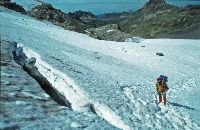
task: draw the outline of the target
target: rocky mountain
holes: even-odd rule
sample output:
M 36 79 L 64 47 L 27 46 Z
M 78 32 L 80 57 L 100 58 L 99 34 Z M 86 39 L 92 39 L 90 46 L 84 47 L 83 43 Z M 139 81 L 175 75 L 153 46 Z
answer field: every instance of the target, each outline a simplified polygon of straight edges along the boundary
M 115 13 L 105 14 L 98 17 L 100 19 L 105 21 L 110 24 L 102 27 L 87 29 L 86 31 L 91 37 L 104 40 L 119 41 L 126 41 L 127 38 L 130 39 L 130 37 L 156 38 L 177 38 L 184 39 L 182 38 L 193 39 L 200 39 L 200 6 L 196 5 L 189 5 L 183 8 L 181 8 L 171 5 L 167 4 L 165 0 L 149 0 L 143 7 L 135 12 L 127 13 L 129 12 Z
M 127 38 L 133 37 L 154 38 L 183 38 L 200 39 L 200 5 L 189 5 L 183 8 L 175 7 L 177 6 L 170 5 L 164 0 L 150 0 L 140 9 L 135 12 L 131 11 L 130 12 L 112 13 L 108 13 L 96 16 L 92 13 L 80 10 L 72 13 L 65 13 L 58 9 L 55 9 L 51 4 L 47 4 L 43 3 L 40 5 L 38 5 L 29 11 L 25 11 L 22 6 L 18 5 L 15 3 L 10 2 L 10 0 L 0 0 L 0 5 L 5 7 L 19 12 L 26 13 L 31 16 L 37 19 L 42 20 L 46 20 L 51 22 L 56 25 L 60 26 L 68 30 L 85 33 L 94 38 L 105 40 L 122 41 Z
M 119 26 L 122 31 L 129 34 L 146 38 L 200 38 L 200 11 L 199 6 L 191 6 L 183 8 L 179 8 L 175 6 L 167 4 L 165 0 L 149 0 L 144 6 L 144 7 L 135 12 L 133 16 L 119 23 Z
M 51 22 L 68 30 L 80 32 L 84 29 L 85 29 L 84 24 L 85 23 L 82 23 L 76 19 L 75 19 L 72 17 L 71 17 L 65 13 L 58 9 L 56 9 L 50 4 L 41 4 L 43 5 L 39 5 L 33 8 L 32 10 L 28 11 L 28 15 L 29 15 L 37 19 L 42 20 L 46 20 Z
M 87 29 L 90 28 L 99 27 L 107 24 L 109 23 L 101 19 L 98 19 L 96 15 L 95 15 L 90 12 L 84 11 L 78 10 L 80 11 L 72 12 L 71 14 L 71 12 L 66 15 L 68 15 L 73 18 L 81 22 L 82 23 L 84 23 Z
M 17 12 L 25 13 L 26 12 L 24 8 L 21 6 L 15 3 L 11 2 L 11 0 L 0 0 L 0 6 L 3 6 L 9 9 L 13 10 Z
M 73 13 L 71 13 L 71 12 L 67 14 L 58 9 L 55 9 L 51 4 L 47 4 L 43 3 L 42 5 L 39 5 L 33 8 L 32 10 L 28 11 L 28 14 L 33 17 L 40 20 L 46 20 L 51 22 L 68 30 L 84 33 L 84 30 L 89 28 L 98 27 L 106 24 L 105 22 L 98 20 L 97 19 L 95 15 L 89 12 L 81 11 L 80 10 Z

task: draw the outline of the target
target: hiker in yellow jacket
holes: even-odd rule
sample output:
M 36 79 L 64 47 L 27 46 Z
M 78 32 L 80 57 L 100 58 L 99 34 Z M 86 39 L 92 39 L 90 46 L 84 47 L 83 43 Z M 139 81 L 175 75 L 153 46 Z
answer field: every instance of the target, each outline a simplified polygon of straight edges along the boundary
M 156 89 L 159 96 L 159 103 L 163 102 L 162 101 L 162 96 L 164 100 L 164 105 L 166 105 L 166 93 L 168 90 L 169 89 L 166 82 L 162 79 L 159 77 L 158 79 L 157 77 Z

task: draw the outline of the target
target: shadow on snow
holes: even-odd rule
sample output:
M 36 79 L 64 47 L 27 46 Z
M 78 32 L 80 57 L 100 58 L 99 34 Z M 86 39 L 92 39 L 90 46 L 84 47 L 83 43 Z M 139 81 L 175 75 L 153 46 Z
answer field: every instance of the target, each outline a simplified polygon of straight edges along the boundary
M 191 110 L 195 110 L 197 109 L 184 105 L 183 105 L 176 103 L 172 102 L 168 102 L 169 104 L 173 106 L 180 107 Z

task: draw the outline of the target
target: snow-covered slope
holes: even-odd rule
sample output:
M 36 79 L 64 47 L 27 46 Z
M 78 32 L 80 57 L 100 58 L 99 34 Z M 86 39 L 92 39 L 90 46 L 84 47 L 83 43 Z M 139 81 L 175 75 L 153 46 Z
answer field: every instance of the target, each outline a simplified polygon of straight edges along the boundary
M 63 93 L 71 100 L 74 110 L 84 111 L 87 107 L 91 103 L 97 114 L 110 123 L 122 129 L 200 129 L 200 101 L 200 50 L 200 40 L 174 39 L 146 39 L 139 43 L 123 43 L 106 41 L 93 39 L 86 35 L 68 31 L 47 22 L 41 22 L 34 19 L 6 9 L 1 8 L 0 17 L 0 22 L 1 38 L 10 41 L 15 41 L 25 48 L 27 54 L 34 56 L 38 59 L 37 64 L 39 69 L 50 81 L 57 89 Z M 169 91 L 167 95 L 168 106 L 156 105 L 156 99 L 155 86 L 156 78 L 161 74 L 169 76 Z M 160 57 L 155 55 L 158 52 L 162 52 L 166 56 Z M 69 93 L 70 90 L 74 91 Z

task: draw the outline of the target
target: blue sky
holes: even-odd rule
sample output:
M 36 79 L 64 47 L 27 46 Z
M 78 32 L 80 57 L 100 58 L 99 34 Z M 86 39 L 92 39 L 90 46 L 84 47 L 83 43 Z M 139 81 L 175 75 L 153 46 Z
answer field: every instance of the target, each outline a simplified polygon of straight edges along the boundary
M 89 11 L 95 14 L 109 13 L 112 12 L 119 12 L 131 10 L 136 10 L 142 7 L 148 0 L 41 0 L 48 3 L 50 3 L 56 8 L 58 8 L 66 12 L 73 12 L 78 10 Z M 200 0 L 167 0 L 168 3 L 180 6 L 184 6 L 188 4 L 200 4 Z

